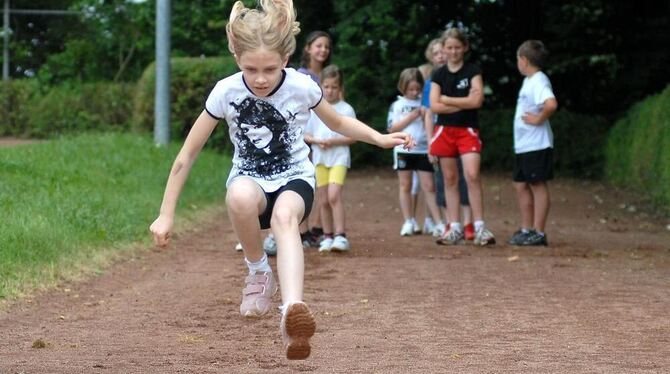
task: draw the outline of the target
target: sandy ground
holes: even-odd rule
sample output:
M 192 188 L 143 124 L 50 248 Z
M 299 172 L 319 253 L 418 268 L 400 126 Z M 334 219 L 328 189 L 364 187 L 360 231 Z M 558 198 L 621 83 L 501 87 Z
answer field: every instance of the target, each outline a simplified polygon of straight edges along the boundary
M 236 240 L 225 213 L 205 226 L 180 232 L 170 250 L 149 251 L 119 263 L 98 276 L 19 301 L 0 314 L 0 373 L 282 373 L 291 372 L 340 373 L 670 373 L 670 235 L 667 219 L 649 214 L 626 194 L 593 181 L 555 180 L 551 185 L 553 204 L 548 227 L 549 248 L 517 248 L 503 244 L 517 226 L 516 202 L 510 182 L 503 176 L 484 175 L 487 222 L 500 243 L 488 248 L 436 246 L 431 236 L 398 237 L 402 219 L 397 207 L 397 181 L 390 171 L 352 172 L 345 189 L 351 253 L 321 255 L 313 249 L 306 250 L 306 298 L 318 321 L 311 358 L 304 361 L 286 361 L 279 334 L 279 312 L 258 320 L 243 320 L 238 311 L 245 268 L 241 253 L 233 251 Z

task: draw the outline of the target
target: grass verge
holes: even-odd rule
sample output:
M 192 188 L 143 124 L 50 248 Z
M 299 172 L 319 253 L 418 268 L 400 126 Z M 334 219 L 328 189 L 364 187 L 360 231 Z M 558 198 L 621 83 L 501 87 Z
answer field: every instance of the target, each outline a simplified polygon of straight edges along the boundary
M 150 137 L 134 134 L 98 134 L 68 138 L 11 148 L 0 148 L 0 211 L 3 217 L 0 226 L 0 300 L 11 300 L 36 290 L 48 288 L 64 280 L 76 279 L 79 275 L 97 273 L 122 253 L 148 247 L 149 240 L 148 227 L 158 212 L 168 173 L 180 146 L 156 147 Z M 177 220 L 186 222 L 193 219 L 202 207 L 223 205 L 226 176 L 230 167 L 230 159 L 210 151 L 203 151 L 196 162 L 180 199 Z

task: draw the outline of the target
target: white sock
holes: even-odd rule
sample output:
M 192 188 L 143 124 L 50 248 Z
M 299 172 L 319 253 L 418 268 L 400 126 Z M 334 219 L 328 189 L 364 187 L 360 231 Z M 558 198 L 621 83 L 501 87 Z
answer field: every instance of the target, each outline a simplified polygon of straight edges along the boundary
M 462 229 L 461 223 L 459 222 L 454 222 L 450 223 L 450 229 L 453 229 L 455 231 L 460 232 L 464 231 Z
M 480 229 L 484 228 L 484 221 L 482 220 L 477 220 L 475 221 L 474 222 L 474 227 L 475 231 L 479 231 Z
M 252 262 L 248 261 L 245 257 L 245 261 L 247 265 L 249 270 L 249 274 L 252 275 L 257 273 L 260 272 L 260 273 L 265 272 L 272 272 L 272 270 L 269 264 L 268 258 L 266 254 L 264 253 L 263 252 L 263 257 L 257 262 Z

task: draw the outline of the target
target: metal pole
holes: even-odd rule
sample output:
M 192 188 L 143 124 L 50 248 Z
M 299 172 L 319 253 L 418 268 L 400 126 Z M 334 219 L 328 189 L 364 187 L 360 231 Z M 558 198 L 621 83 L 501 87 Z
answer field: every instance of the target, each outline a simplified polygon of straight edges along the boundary
M 167 145 L 170 137 L 170 49 L 170 0 L 158 0 L 156 3 L 156 61 L 155 114 L 154 137 L 156 144 L 161 145 Z
M 10 30 L 9 26 L 10 10 L 10 0 L 5 0 L 4 3 L 3 26 L 3 43 L 4 41 L 3 50 L 3 68 L 2 66 L 3 81 L 8 81 L 9 79 L 9 34 Z

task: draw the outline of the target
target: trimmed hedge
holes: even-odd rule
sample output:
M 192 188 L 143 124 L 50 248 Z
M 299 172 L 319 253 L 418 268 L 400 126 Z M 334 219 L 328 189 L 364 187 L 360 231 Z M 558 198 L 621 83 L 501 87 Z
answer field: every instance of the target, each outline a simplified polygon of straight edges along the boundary
M 205 58 L 195 58 L 183 57 L 171 59 L 171 79 L 170 86 L 171 108 L 171 139 L 184 139 L 190 130 L 194 122 L 204 108 L 204 103 L 211 90 L 218 81 L 238 71 L 237 64 L 232 56 L 225 57 Z M 134 103 L 133 120 L 133 128 L 143 131 L 152 132 L 154 127 L 155 73 L 155 64 L 151 63 L 145 70 L 137 86 Z M 208 141 L 208 145 L 221 150 L 232 150 L 232 146 L 229 140 L 227 128 L 223 126 L 218 126 Z
M 664 91 L 635 104 L 613 127 L 608 137 L 605 149 L 606 158 L 605 169 L 605 176 L 611 182 L 619 186 L 632 188 L 649 196 L 654 203 L 670 212 L 670 85 Z
M 131 98 L 134 91 L 134 85 L 103 82 L 55 86 L 43 93 L 35 80 L 17 80 L 4 84 L 0 93 L 0 102 L 5 102 L 0 111 L 0 134 L 25 137 L 44 138 L 67 134 L 74 134 L 89 130 L 101 131 L 124 130 L 128 128 L 132 105 Z

